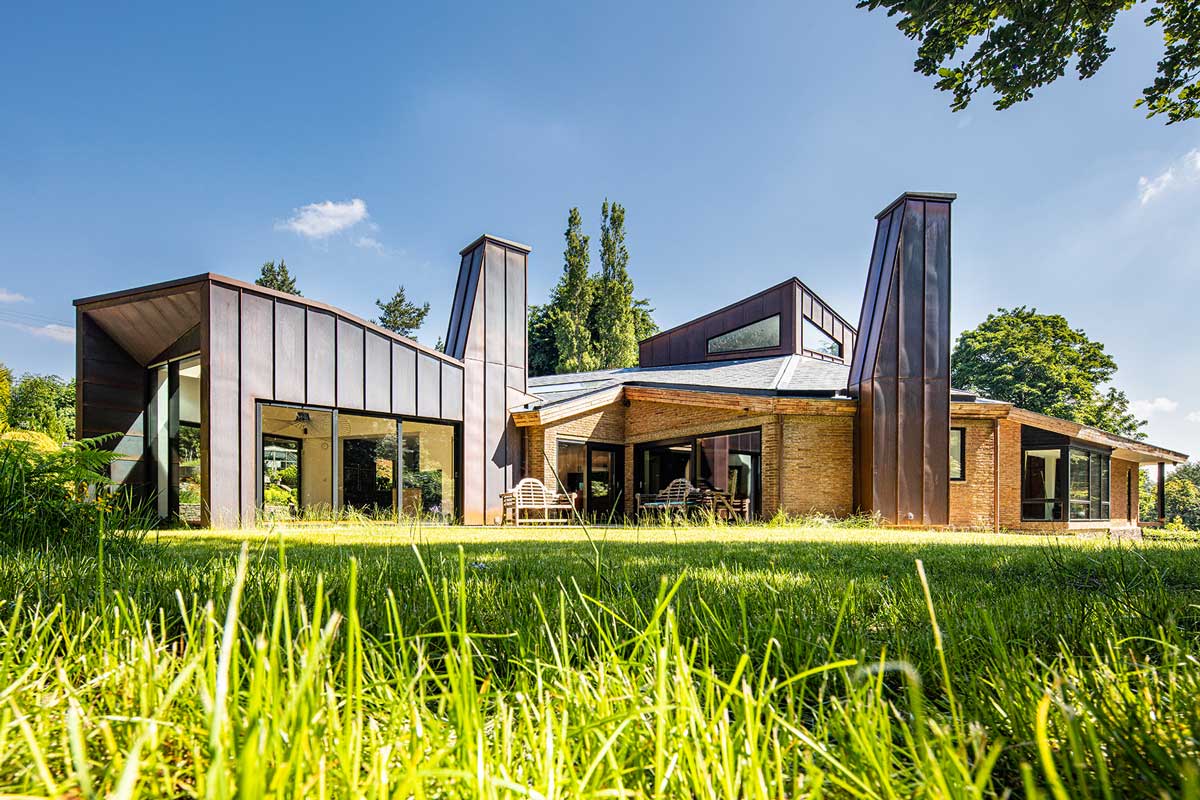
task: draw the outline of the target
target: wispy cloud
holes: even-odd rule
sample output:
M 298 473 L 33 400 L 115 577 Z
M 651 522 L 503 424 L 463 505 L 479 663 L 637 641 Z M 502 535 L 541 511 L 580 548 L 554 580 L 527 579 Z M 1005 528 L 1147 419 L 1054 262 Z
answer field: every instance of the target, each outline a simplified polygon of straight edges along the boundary
M 18 303 L 29 302 L 29 298 L 21 294 L 2 288 L 0 288 L 0 303 Z
M 366 219 L 368 215 L 366 203 L 361 199 L 355 198 L 344 202 L 327 201 L 305 205 L 295 209 L 288 219 L 275 223 L 276 230 L 289 230 L 309 239 L 319 240 L 349 229 Z
M 360 236 L 353 242 L 357 248 L 373 250 L 378 253 L 384 254 L 387 248 L 376 238 L 369 236 Z
M 8 327 L 23 331 L 31 335 L 48 339 L 65 344 L 74 344 L 76 339 L 74 327 L 53 323 L 38 325 L 7 321 L 0 321 L 0 323 Z
M 1161 196 L 1182 186 L 1200 181 L 1200 147 L 1190 151 L 1159 174 L 1151 178 L 1144 176 L 1140 177 L 1138 182 L 1139 202 L 1144 206 Z
M 1192 411 L 1187 414 L 1185 418 L 1188 422 L 1200 423 L 1200 411 Z
M 1135 414 L 1140 417 L 1150 417 L 1156 414 L 1163 413 L 1173 413 L 1178 407 L 1178 402 L 1166 397 L 1157 397 L 1150 400 L 1136 400 L 1131 402 L 1130 407 Z

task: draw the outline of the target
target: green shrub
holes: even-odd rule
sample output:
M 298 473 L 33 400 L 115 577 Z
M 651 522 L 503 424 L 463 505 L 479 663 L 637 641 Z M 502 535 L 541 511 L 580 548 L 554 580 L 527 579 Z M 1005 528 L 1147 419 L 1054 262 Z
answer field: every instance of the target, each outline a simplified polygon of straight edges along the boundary
M 298 473 L 298 469 L 296 465 L 291 465 L 278 470 L 275 474 L 275 479 L 283 485 L 293 489 L 298 488 L 299 480 Z
M 59 449 L 47 450 L 30 441 L 8 439 L 0 443 L 0 543 L 17 548 L 61 546 L 70 547 L 94 547 L 102 532 L 108 540 L 138 541 L 155 522 L 151 505 L 138 500 L 108 477 L 108 467 L 117 455 L 101 448 L 103 438 L 67 443 Z

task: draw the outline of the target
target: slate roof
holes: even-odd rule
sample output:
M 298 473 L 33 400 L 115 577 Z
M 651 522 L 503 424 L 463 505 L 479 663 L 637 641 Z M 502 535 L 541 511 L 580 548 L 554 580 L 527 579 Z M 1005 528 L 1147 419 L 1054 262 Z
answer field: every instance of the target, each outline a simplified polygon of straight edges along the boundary
M 636 367 L 537 377 L 529 379 L 528 392 L 541 399 L 528 407 L 537 408 L 568 400 L 602 389 L 620 385 L 656 386 L 699 390 L 771 394 L 788 394 L 818 396 L 845 396 L 849 367 L 844 364 L 825 361 L 801 355 L 786 355 L 773 357 L 644 368 Z

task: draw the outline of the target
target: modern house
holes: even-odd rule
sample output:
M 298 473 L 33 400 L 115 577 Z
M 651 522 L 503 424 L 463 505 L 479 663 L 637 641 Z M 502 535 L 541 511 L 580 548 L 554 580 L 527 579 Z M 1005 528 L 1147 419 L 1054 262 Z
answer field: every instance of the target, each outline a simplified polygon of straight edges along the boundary
M 482 525 L 500 520 L 501 494 L 527 475 L 574 492 L 581 511 L 604 518 L 635 514 L 635 495 L 653 494 L 681 476 L 740 502 L 753 515 L 872 512 L 897 525 L 1033 530 L 1125 529 L 1138 526 L 1139 467 L 1158 464 L 1160 498 L 1164 465 L 1186 461 L 1186 455 L 950 388 L 950 212 L 953 195 L 906 193 L 879 213 L 863 303 L 855 326 L 795 277 L 643 341 L 637 367 L 528 379 L 526 367 L 526 272 L 529 247 L 485 235 L 462 251 L 444 354 L 320 303 L 210 273 L 77 301 L 78 435 L 119 432 L 115 477 L 157 502 L 160 515 L 216 525 L 249 525 L 263 512 L 296 514 L 352 508 L 426 514 Z

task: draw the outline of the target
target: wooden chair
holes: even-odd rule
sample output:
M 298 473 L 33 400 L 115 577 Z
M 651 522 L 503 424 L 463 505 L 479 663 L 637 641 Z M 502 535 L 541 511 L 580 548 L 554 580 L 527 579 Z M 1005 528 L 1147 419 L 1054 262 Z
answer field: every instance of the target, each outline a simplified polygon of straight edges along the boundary
M 689 499 L 696 491 L 695 487 L 685 478 L 674 479 L 665 489 L 655 494 L 637 494 L 637 510 L 660 511 L 670 513 L 676 510 L 686 511 L 689 504 Z
M 510 521 L 518 526 L 523 522 L 530 523 L 548 524 L 570 522 L 574 511 L 574 504 L 571 496 L 551 491 L 537 478 L 524 478 L 511 491 L 501 494 L 503 508 L 502 525 Z

